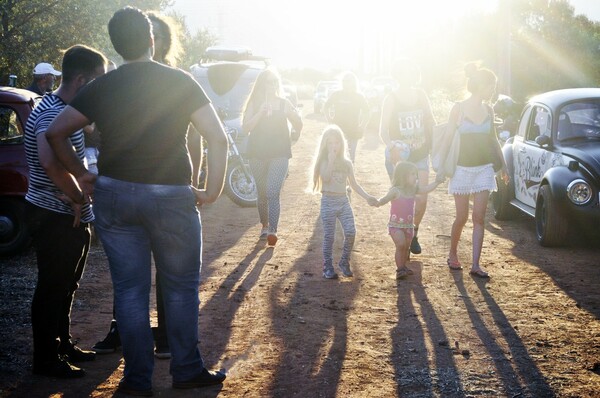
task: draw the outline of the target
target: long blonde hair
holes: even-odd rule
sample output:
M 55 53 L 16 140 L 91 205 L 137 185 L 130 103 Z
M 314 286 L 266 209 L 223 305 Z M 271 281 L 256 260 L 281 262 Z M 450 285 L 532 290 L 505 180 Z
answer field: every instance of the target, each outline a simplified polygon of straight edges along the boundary
M 313 192 L 319 191 L 322 185 L 320 173 L 320 167 L 322 162 L 328 160 L 328 153 L 327 142 L 330 137 L 337 137 L 342 144 L 342 150 L 339 156 L 341 160 L 349 160 L 347 156 L 347 143 L 342 131 L 337 125 L 329 125 L 324 130 L 321 136 L 313 167 Z
M 269 67 L 259 73 L 244 106 L 244 114 L 250 105 L 255 113 L 265 101 L 266 97 L 267 84 L 269 79 L 276 79 L 278 83 L 276 94 L 277 97 L 282 97 L 282 85 L 280 76 L 275 69 Z

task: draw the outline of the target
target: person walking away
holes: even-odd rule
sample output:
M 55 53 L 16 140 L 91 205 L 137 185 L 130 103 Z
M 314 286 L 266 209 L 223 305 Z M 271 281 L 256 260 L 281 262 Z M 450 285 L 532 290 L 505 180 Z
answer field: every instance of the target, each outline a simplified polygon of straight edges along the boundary
M 397 83 L 397 87 L 387 95 L 382 106 L 380 126 L 380 136 L 386 146 L 385 155 L 385 166 L 389 177 L 392 178 L 395 162 L 402 160 L 406 160 L 416 164 L 419 171 L 419 183 L 423 188 L 429 184 L 429 155 L 431 151 L 433 128 L 435 122 L 428 97 L 424 90 L 418 87 L 421 82 L 421 74 L 417 65 L 409 59 L 401 59 L 394 64 L 393 75 Z M 418 240 L 418 230 L 426 210 L 427 202 L 427 195 L 419 195 L 416 199 L 414 225 L 414 235 L 410 245 L 410 252 L 414 254 L 420 254 L 422 250 Z M 402 159 L 392 159 L 393 147 L 399 142 L 409 148 L 408 154 Z
M 470 94 L 468 98 L 454 105 L 449 116 L 448 127 L 460 136 L 460 148 L 456 169 L 449 183 L 448 192 L 454 196 L 456 213 L 451 232 L 451 241 L 447 264 L 451 270 L 461 270 L 462 266 L 458 258 L 458 244 L 469 214 L 469 199 L 473 195 L 472 218 L 473 225 L 472 242 L 472 263 L 470 274 L 476 277 L 489 278 L 489 274 L 481 267 L 480 263 L 485 227 L 485 216 L 490 192 L 497 189 L 495 177 L 494 163 L 500 160 L 502 180 L 508 184 L 508 175 L 499 144 L 497 140 L 493 123 L 494 119 L 493 109 L 486 102 L 490 100 L 495 92 L 497 81 L 496 75 L 490 70 L 478 67 L 474 62 L 464 66 L 467 77 L 467 89 Z M 444 175 L 444 170 L 438 170 L 438 175 Z
M 243 114 L 242 130 L 249 135 L 247 153 L 257 190 L 257 207 L 262 228 L 259 239 L 267 241 L 269 246 L 274 246 L 279 238 L 277 234 L 280 215 L 280 194 L 286 177 L 288 173 L 289 160 L 292 156 L 291 143 L 299 138 L 303 125 L 301 118 L 296 108 L 282 95 L 280 77 L 271 69 L 266 69 L 259 74 L 247 101 Z M 290 137 L 289 121 L 293 129 L 294 136 Z
M 87 83 L 105 72 L 106 58 L 96 50 L 77 44 L 66 51 L 62 63 L 64 75 L 60 85 L 55 92 L 45 95 L 32 112 L 26 124 L 25 135 L 25 150 L 30 173 L 30 182 L 25 199 L 28 203 L 28 210 L 37 262 L 38 276 L 31 309 L 33 336 L 33 373 L 58 378 L 72 378 L 84 376 L 86 371 L 72 364 L 96 359 L 94 352 L 82 350 L 71 342 L 70 321 L 70 312 L 75 293 L 84 270 L 90 243 L 90 224 L 94 219 L 90 206 L 85 202 L 83 194 L 68 172 L 57 159 L 48 144 L 46 137 L 48 127 L 52 121 Z M 67 143 L 74 149 L 74 156 L 82 162 L 84 158 L 84 137 L 81 129 L 75 129 L 66 136 Z
M 115 12 L 108 25 L 109 35 L 116 51 L 123 57 L 124 63 L 116 70 L 89 84 L 53 122 L 47 134 L 48 140 L 62 163 L 76 178 L 86 195 L 94 197 L 95 226 L 108 258 L 113 283 L 115 312 L 125 361 L 123 376 L 118 388 L 118 392 L 148 396 L 152 394 L 153 342 L 149 313 L 152 255 L 161 281 L 168 339 L 172 355 L 170 366 L 173 388 L 183 389 L 201 387 L 222 383 L 226 377 L 224 373 L 207 369 L 198 349 L 199 286 L 202 248 L 201 227 L 197 205 L 214 202 L 222 191 L 227 159 L 227 140 L 215 110 L 203 90 L 187 72 L 152 61 L 153 41 L 151 23 L 146 14 L 134 7 L 126 7 Z M 75 156 L 67 138 L 71 131 L 95 122 L 101 132 L 101 154 L 98 165 L 99 175 L 90 174 Z M 209 148 L 207 161 L 208 169 L 206 190 L 198 190 L 191 186 L 192 173 L 191 160 L 186 144 L 187 127 L 190 122 L 203 134 Z
M 321 191 L 322 195 L 321 202 L 320 215 L 323 225 L 323 255 L 324 259 L 323 268 L 323 277 L 327 279 L 335 279 L 339 276 L 334 272 L 333 261 L 333 247 L 337 220 L 339 220 L 344 234 L 344 240 L 342 254 L 338 265 L 344 277 L 353 277 L 350 265 L 350 258 L 355 239 L 356 231 L 353 212 L 349 201 L 347 187 L 349 183 L 353 190 L 366 200 L 371 205 L 377 205 L 376 198 L 366 193 L 356 180 L 352 161 L 346 156 L 347 144 L 342 132 L 338 126 L 331 125 L 323 131 L 314 164 L 313 177 L 313 191 Z
M 323 108 L 323 112 L 329 122 L 338 125 L 341 129 L 348 144 L 350 160 L 354 163 L 355 159 L 358 140 L 362 138 L 370 117 L 370 108 L 368 102 L 363 94 L 358 89 L 358 80 L 355 74 L 351 72 L 346 72 L 342 78 L 342 89 L 334 92 L 330 95 Z
M 402 279 L 414 273 L 406 264 L 409 256 L 409 246 L 414 234 L 415 204 L 417 196 L 429 193 L 435 189 L 442 181 L 435 181 L 424 187 L 418 183 L 418 169 L 416 165 L 412 163 L 403 161 L 396 164 L 392 178 L 391 187 L 386 195 L 376 201 L 379 207 L 391 201 L 390 214 L 390 218 L 388 224 L 388 231 L 394 243 L 395 248 L 396 279 Z
M 47 63 L 40 63 L 35 66 L 33 73 L 33 81 L 26 89 L 35 93 L 41 96 L 45 95 L 46 93 L 51 92 L 54 86 L 57 77 L 61 76 L 62 72 L 55 70 L 51 64 Z

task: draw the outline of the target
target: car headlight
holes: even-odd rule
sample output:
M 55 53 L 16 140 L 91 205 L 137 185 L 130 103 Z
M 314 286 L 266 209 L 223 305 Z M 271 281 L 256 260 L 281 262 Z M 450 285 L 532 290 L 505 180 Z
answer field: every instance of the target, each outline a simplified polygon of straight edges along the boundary
M 583 205 L 587 203 L 591 200 L 592 196 L 592 189 L 590 185 L 585 181 L 581 179 L 578 179 L 571 182 L 567 187 L 567 194 L 569 198 L 574 204 L 579 205 Z

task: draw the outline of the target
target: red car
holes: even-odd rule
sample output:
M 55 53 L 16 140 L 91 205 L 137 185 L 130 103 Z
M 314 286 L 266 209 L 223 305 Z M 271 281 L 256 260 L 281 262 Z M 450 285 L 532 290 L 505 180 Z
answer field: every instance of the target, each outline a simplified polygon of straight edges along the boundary
M 0 87 L 0 255 L 5 255 L 15 253 L 27 247 L 30 241 L 30 236 L 25 213 L 25 195 L 27 191 L 29 174 L 24 147 L 24 133 L 27 120 L 33 108 L 40 97 L 36 94 L 27 90 L 10 87 Z

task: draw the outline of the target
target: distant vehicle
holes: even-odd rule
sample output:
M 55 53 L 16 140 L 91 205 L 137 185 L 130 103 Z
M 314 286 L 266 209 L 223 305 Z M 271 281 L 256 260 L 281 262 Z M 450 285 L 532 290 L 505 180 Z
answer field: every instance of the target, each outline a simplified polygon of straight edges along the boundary
M 34 93 L 27 90 L 10 87 L 0 87 L 0 255 L 13 254 L 25 248 L 30 242 L 30 233 L 25 214 L 25 197 L 28 187 L 29 173 L 24 146 L 24 134 L 26 122 L 34 106 L 41 97 Z
M 198 63 L 191 66 L 190 70 L 192 75 L 205 91 L 215 107 L 226 115 L 223 121 L 226 126 L 236 130 L 237 143 L 241 153 L 245 152 L 248 137 L 241 132 L 241 119 L 244 106 L 258 76 L 270 63 L 269 58 L 261 56 L 255 56 L 248 47 L 236 47 L 214 46 L 207 49 L 202 60 Z
M 491 195 L 496 219 L 506 220 L 516 215 L 519 210 L 535 218 L 537 240 L 544 246 L 556 246 L 565 245 L 571 235 L 581 232 L 598 233 L 600 224 L 600 88 L 581 88 L 552 91 L 531 98 L 523 109 L 515 136 L 509 138 L 502 148 L 510 179 L 509 185 L 499 182 L 497 191 Z
M 299 106 L 298 101 L 297 89 L 295 84 L 288 80 L 284 79 L 282 81 L 282 87 L 285 97 L 291 102 L 294 107 L 298 107 Z
M 332 92 L 337 91 L 341 89 L 341 83 L 337 80 L 327 80 L 325 81 L 319 81 L 315 89 L 314 98 L 314 113 L 321 113 L 324 105 L 327 100 Z
M 378 76 L 371 79 L 364 89 L 364 93 L 373 113 L 380 113 L 385 96 L 397 88 L 397 84 L 396 80 L 389 76 Z

